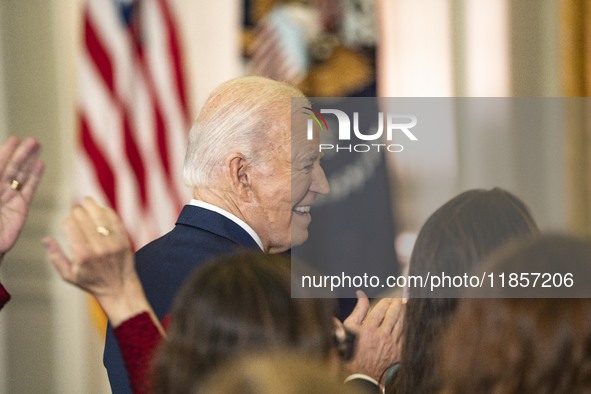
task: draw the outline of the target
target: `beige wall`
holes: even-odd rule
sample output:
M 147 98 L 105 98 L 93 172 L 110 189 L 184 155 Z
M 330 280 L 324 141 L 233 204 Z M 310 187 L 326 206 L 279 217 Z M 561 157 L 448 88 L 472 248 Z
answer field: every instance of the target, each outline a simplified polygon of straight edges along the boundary
M 428 0 L 377 0 L 383 10 L 381 17 L 386 42 L 380 50 L 380 95 L 398 97 L 501 97 L 522 96 L 531 97 L 559 97 L 558 20 L 557 3 L 553 0 L 441 0 L 434 3 Z M 530 127 L 518 134 L 504 129 L 493 135 L 482 129 L 468 130 L 450 127 L 450 135 L 442 136 L 439 132 L 437 149 L 420 158 L 401 155 L 388 157 L 397 176 L 396 193 L 401 230 L 416 232 L 431 212 L 458 192 L 470 188 L 500 186 L 514 192 L 525 200 L 544 229 L 565 229 L 566 200 L 563 180 L 565 172 L 564 143 L 561 133 L 555 130 L 543 131 Z
M 31 210 L 27 225 L 14 251 L 9 254 L 3 264 L 1 278 L 13 295 L 13 299 L 1 316 L 5 328 L 3 354 L 6 363 L 3 372 L 7 378 L 3 382 L 5 392 L 32 393 L 57 393 L 106 392 L 105 376 L 100 365 L 100 335 L 92 327 L 87 311 L 87 300 L 81 293 L 60 283 L 45 259 L 39 239 L 46 234 L 54 234 L 71 203 L 71 173 L 75 136 L 74 101 L 75 52 L 77 39 L 78 3 L 70 0 L 38 1 L 5 1 L 0 3 L 1 32 L 4 86 L 0 92 L 3 99 L 3 135 L 35 136 L 43 144 L 43 157 L 47 164 L 46 173 Z

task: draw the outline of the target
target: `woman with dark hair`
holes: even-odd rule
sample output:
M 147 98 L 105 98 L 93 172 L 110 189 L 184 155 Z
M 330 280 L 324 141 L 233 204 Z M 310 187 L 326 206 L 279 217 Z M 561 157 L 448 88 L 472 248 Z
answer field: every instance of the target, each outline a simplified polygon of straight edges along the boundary
M 328 364 L 335 349 L 332 318 L 334 307 L 332 299 L 292 298 L 290 290 L 290 268 L 288 259 L 281 256 L 250 252 L 220 257 L 197 271 L 185 284 L 179 293 L 172 311 L 167 340 L 162 345 L 157 358 L 154 391 L 160 393 L 185 393 L 188 387 L 194 387 L 196 382 L 202 382 L 209 372 L 228 359 L 247 354 L 280 350 L 287 348 L 292 352 L 313 356 Z
M 419 232 L 411 257 L 408 276 L 419 275 L 426 278 L 427 273 L 435 275 L 461 276 L 472 271 L 487 255 L 508 241 L 539 233 L 537 227 L 526 205 L 513 195 L 499 188 L 488 190 L 470 190 L 462 193 L 447 202 L 430 216 Z M 437 391 L 440 383 L 434 368 L 441 356 L 437 348 L 440 336 L 449 322 L 457 304 L 456 294 L 448 288 L 437 294 L 429 294 L 430 289 L 413 287 L 409 291 L 402 331 L 402 347 L 400 356 L 401 362 L 391 383 L 386 386 L 388 393 L 429 393 Z
M 495 286 L 479 291 L 479 295 L 491 298 L 466 298 L 459 301 L 458 310 L 442 338 L 441 357 L 438 364 L 444 393 L 493 393 L 497 394 L 578 393 L 591 393 L 591 289 L 588 284 L 591 279 L 591 241 L 564 236 L 550 235 L 533 240 L 523 241 L 508 246 L 492 256 L 482 269 L 497 276 L 501 273 L 546 273 L 553 278 L 553 287 L 542 287 L 543 278 L 533 287 L 533 281 L 526 287 Z M 558 283 L 557 274 L 562 278 L 562 285 L 554 287 Z M 534 298 L 530 297 L 562 297 L 558 298 Z M 569 283 L 567 274 L 574 280 Z

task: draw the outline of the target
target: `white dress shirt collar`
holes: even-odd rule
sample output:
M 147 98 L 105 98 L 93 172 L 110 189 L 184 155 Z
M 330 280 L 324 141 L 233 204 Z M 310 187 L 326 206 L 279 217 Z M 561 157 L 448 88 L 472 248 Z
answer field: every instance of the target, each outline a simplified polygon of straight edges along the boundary
M 242 228 L 253 238 L 260 248 L 264 251 L 262 241 L 256 232 L 245 222 L 233 214 L 219 207 L 203 201 L 195 199 L 190 200 L 190 205 L 201 207 L 201 208 L 216 212 L 224 216 L 238 225 Z

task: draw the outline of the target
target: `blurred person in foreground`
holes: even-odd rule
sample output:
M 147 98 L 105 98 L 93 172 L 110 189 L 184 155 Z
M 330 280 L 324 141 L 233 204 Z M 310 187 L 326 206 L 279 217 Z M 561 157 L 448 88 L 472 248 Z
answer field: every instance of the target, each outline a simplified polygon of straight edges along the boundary
M 437 366 L 442 382 L 440 393 L 484 393 L 515 394 L 554 393 L 559 394 L 591 392 L 591 303 L 589 282 L 591 278 L 591 241 L 564 235 L 543 235 L 537 239 L 521 241 L 506 246 L 490 257 L 481 269 L 495 275 L 517 273 L 519 278 L 523 272 L 532 277 L 529 286 L 501 286 L 498 282 L 492 288 L 489 283 L 478 293 L 481 298 L 472 298 L 470 292 L 459 303 L 456 314 L 442 337 L 441 359 Z M 549 274 L 552 279 L 550 288 L 545 277 L 541 277 L 537 285 L 533 285 L 534 276 L 529 273 Z M 572 275 L 571 285 L 567 280 L 567 273 Z M 559 283 L 556 274 L 561 276 Z
M 260 355 L 242 357 L 222 365 L 213 372 L 202 387 L 195 390 L 190 394 L 232 394 L 236 393 L 247 394 L 358 394 L 366 393 L 359 388 L 350 386 L 343 386 L 331 373 L 327 366 L 312 358 L 280 352 Z
M 498 188 L 488 190 L 473 189 L 461 193 L 444 204 L 430 216 L 420 230 L 411 255 L 409 270 L 409 276 L 446 275 L 451 277 L 469 274 L 478 267 L 487 256 L 503 245 L 517 239 L 536 236 L 539 232 L 537 226 L 526 205 L 517 197 L 505 190 Z M 400 355 L 400 364 L 390 383 L 385 386 L 388 394 L 399 393 L 411 394 L 437 392 L 441 383 L 435 368 L 443 356 L 438 347 L 440 337 L 452 318 L 458 303 L 459 290 L 455 288 L 437 289 L 432 293 L 429 288 L 414 287 L 409 289 L 402 332 L 402 345 Z

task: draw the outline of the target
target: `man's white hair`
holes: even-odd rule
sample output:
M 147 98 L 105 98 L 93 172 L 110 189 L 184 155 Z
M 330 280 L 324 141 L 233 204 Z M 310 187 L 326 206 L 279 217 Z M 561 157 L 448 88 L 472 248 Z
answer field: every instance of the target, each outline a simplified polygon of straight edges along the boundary
M 284 83 L 261 77 L 241 77 L 223 83 L 211 94 L 191 128 L 184 165 L 183 175 L 185 183 L 190 187 L 215 185 L 216 173 L 224 167 L 225 161 L 230 153 L 239 152 L 252 162 L 259 162 L 265 149 L 277 137 L 281 127 L 289 127 L 284 122 L 291 113 L 291 97 L 305 97 L 300 90 Z

